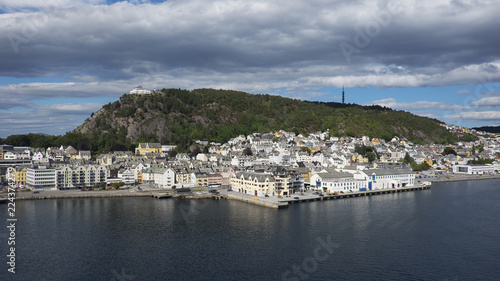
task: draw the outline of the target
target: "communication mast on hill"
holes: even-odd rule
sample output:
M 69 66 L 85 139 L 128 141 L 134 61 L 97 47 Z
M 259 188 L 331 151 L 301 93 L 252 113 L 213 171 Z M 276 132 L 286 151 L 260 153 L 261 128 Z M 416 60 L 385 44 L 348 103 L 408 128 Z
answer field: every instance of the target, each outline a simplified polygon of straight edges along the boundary
M 342 96 L 342 103 L 345 104 L 345 96 L 344 87 L 343 85 Z

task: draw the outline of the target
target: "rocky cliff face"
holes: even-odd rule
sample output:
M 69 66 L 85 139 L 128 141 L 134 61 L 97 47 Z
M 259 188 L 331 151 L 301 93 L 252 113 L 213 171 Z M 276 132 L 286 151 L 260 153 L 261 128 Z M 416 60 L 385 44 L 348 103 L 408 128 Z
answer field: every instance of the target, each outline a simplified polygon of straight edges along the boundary
M 116 132 L 122 130 L 126 130 L 126 138 L 130 139 L 133 142 L 137 141 L 141 136 L 153 134 L 158 140 L 169 133 L 170 133 L 168 124 L 169 116 L 157 116 L 160 115 L 153 112 L 146 112 L 142 109 L 138 109 L 134 115 L 128 116 L 122 116 L 116 112 L 105 108 L 102 108 L 89 118 L 81 125 L 74 130 L 77 132 L 88 134 L 106 134 Z M 122 104 L 119 106 L 127 106 Z

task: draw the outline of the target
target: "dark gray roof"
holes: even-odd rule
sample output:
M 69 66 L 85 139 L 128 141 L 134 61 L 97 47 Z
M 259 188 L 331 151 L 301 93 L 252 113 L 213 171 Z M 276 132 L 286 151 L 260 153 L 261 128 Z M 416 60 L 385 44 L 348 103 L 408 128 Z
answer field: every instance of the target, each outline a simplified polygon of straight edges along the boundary
M 411 174 L 412 174 L 416 173 L 409 169 L 372 169 L 368 170 L 365 170 L 364 172 L 369 175 L 370 175 L 374 174 L 378 176 L 391 175 Z
M 242 176 L 243 176 L 245 180 L 253 179 L 257 179 L 257 181 L 261 182 L 265 182 L 268 177 L 270 180 L 274 180 L 274 178 L 269 174 L 260 173 L 244 172 L 238 172 L 234 175 L 238 178 L 239 178 Z

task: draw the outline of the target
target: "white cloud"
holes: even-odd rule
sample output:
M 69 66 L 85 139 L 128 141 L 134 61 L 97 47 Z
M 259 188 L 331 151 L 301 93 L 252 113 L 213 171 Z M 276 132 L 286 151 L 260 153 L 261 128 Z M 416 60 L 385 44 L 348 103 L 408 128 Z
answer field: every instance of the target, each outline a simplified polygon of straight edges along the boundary
M 473 91 L 467 89 L 463 89 L 463 90 L 456 91 L 455 94 L 469 94 Z
M 96 111 L 102 107 L 102 104 L 98 103 L 80 103 L 78 104 L 57 104 L 40 106 L 37 108 L 40 112 L 44 112 L 52 114 L 67 114 L 69 113 L 73 115 L 83 115 L 88 116 L 88 112 Z
M 492 121 L 496 123 L 496 124 L 500 124 L 500 111 L 474 111 L 470 112 L 463 112 L 447 115 L 444 117 L 447 119 L 463 120 L 468 121 L 485 121 L 490 122 Z
M 408 103 L 400 103 L 396 102 L 396 99 L 392 98 L 377 100 L 370 103 L 373 104 L 401 110 L 414 111 L 437 110 L 443 110 L 448 111 L 452 110 L 456 111 L 467 110 L 471 107 L 467 106 L 463 106 L 454 104 L 450 104 L 441 102 L 419 101 Z

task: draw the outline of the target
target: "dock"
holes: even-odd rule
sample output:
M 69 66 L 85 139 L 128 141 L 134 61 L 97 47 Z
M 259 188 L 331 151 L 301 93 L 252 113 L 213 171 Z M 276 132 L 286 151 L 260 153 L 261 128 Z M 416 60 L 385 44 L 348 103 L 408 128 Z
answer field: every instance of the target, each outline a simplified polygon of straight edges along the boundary
M 339 193 L 328 195 L 324 194 L 324 196 L 314 195 L 315 196 L 294 194 L 289 197 L 280 198 L 272 197 L 258 197 L 246 194 L 235 192 L 213 195 L 213 199 L 217 200 L 224 199 L 235 200 L 270 208 L 277 209 L 282 209 L 287 208 L 292 204 L 306 202 L 311 202 L 329 200 L 333 200 L 356 197 L 360 197 L 376 195 L 408 192 L 420 190 L 430 189 L 430 185 L 423 186 L 408 187 L 393 189 L 383 189 L 353 192 Z M 297 197 L 300 199 L 293 199 Z
M 227 199 L 240 201 L 269 208 L 278 209 L 288 208 L 289 204 L 286 202 L 276 202 L 265 198 L 252 196 L 246 194 L 242 194 L 234 192 L 231 193 L 223 195 L 218 195 L 219 199 Z
M 296 195 L 291 197 L 299 197 L 299 199 L 295 199 L 289 198 L 291 199 L 282 200 L 279 202 L 286 202 L 290 204 L 302 202 L 310 202 L 328 200 L 344 199 L 345 198 L 360 197 L 376 195 L 396 193 L 410 192 L 413 191 L 430 189 L 430 185 L 426 185 L 424 186 L 406 187 L 394 189 L 383 189 L 363 191 L 352 192 L 342 193 L 336 193 L 331 195 L 317 196 L 312 196 Z
M 0 198 L 0 203 L 7 203 L 8 202 L 8 198 Z

